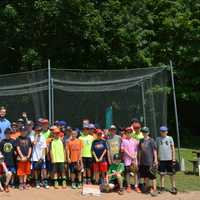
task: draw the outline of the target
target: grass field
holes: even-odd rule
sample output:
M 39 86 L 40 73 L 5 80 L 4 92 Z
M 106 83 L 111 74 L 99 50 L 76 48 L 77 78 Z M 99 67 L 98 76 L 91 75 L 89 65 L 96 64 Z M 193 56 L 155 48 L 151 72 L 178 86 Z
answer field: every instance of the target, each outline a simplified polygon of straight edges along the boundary
M 193 191 L 200 191 L 200 176 L 199 176 L 192 174 L 192 164 L 187 160 L 194 160 L 196 159 L 194 154 L 192 153 L 193 149 L 180 149 L 181 157 L 183 157 L 185 161 L 185 166 L 186 170 L 185 174 L 184 172 L 178 172 L 176 176 L 176 181 L 178 190 L 182 192 Z M 170 188 L 170 184 L 169 179 L 170 178 L 166 177 L 166 188 Z M 159 184 L 159 176 L 158 178 L 158 186 Z M 178 157 L 178 154 L 177 155 Z

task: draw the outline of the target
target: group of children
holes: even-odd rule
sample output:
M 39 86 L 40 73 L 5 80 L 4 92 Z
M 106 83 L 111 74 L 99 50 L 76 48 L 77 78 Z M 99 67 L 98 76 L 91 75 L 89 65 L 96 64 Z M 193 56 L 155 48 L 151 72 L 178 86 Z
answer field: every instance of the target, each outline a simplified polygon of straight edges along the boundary
M 170 175 L 172 187 L 170 191 L 173 195 L 177 193 L 175 182 L 176 162 L 174 144 L 172 137 L 168 136 L 168 128 L 164 126 L 160 127 L 160 136 L 155 140 L 150 137 L 150 131 L 148 127 L 141 127 L 139 120 L 134 120 L 130 127 L 125 128 L 119 132 L 114 124 L 108 130 L 103 130 L 96 128 L 94 124 L 84 123 L 81 131 L 72 129 L 63 121 L 57 121 L 54 125 L 49 127 L 49 123 L 47 119 L 39 119 L 35 125 L 30 121 L 13 123 L 10 128 L 5 129 L 5 138 L 0 141 L 0 191 L 4 191 L 9 192 L 9 187 L 19 187 L 20 190 L 27 189 L 32 185 L 37 188 L 43 187 L 48 188 L 52 184 L 56 189 L 60 187 L 66 188 L 70 181 L 72 189 L 81 188 L 83 184 L 96 184 L 101 185 L 102 191 L 112 191 L 117 190 L 119 194 L 123 194 L 125 191 L 130 192 L 134 189 L 138 193 L 144 192 L 149 193 L 154 197 L 158 194 L 156 178 L 156 173 L 160 173 L 160 192 L 165 191 L 164 180 L 164 175 Z M 134 179 L 134 185 L 132 185 L 132 179 Z

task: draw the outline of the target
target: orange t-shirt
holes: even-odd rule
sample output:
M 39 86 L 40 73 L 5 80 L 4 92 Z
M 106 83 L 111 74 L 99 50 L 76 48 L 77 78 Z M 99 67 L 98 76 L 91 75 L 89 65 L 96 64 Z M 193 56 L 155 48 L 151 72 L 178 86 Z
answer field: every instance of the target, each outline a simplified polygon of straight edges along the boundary
M 69 156 L 71 160 L 71 162 L 77 162 L 80 158 L 81 153 L 83 146 L 83 144 L 81 140 L 80 139 L 76 139 L 74 140 L 70 140 L 67 144 L 67 148 L 69 152 L 70 155 Z

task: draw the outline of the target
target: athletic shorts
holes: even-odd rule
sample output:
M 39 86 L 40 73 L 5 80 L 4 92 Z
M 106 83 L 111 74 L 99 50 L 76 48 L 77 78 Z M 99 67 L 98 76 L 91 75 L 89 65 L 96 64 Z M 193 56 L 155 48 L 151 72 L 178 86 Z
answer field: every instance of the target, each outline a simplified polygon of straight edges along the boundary
M 77 172 L 76 167 L 77 163 L 75 162 L 73 162 L 69 164 L 69 168 L 71 173 L 77 173 L 78 171 Z
M 107 172 L 108 170 L 108 166 L 107 162 L 96 162 L 94 163 L 93 164 L 93 172 Z
M 52 172 L 57 173 L 63 173 L 65 169 L 64 164 L 64 162 L 61 162 L 57 163 L 52 163 Z
M 46 162 L 44 161 L 39 162 L 35 161 L 33 161 L 32 164 L 32 168 L 33 170 L 37 170 L 46 169 Z
M 84 169 L 90 169 L 92 165 L 93 161 L 92 158 L 88 158 L 84 157 L 82 158 L 83 162 L 83 165 Z
M 7 166 L 8 171 L 13 172 L 11 173 L 16 174 L 16 170 L 17 171 L 15 166 Z
M 45 163 L 47 171 L 50 172 L 52 171 L 52 163 L 50 161 L 46 160 Z
M 160 161 L 159 164 L 159 168 L 158 169 L 160 174 L 163 175 L 174 175 L 176 173 L 174 169 L 173 171 L 172 161 Z
M 148 179 L 152 180 L 156 179 L 156 176 L 151 173 L 150 170 L 150 166 L 146 166 L 142 165 L 140 167 L 139 165 L 139 170 L 140 178 L 150 178 Z
M 30 175 L 31 173 L 31 165 L 30 161 L 18 161 L 17 164 L 17 175 L 19 176 Z

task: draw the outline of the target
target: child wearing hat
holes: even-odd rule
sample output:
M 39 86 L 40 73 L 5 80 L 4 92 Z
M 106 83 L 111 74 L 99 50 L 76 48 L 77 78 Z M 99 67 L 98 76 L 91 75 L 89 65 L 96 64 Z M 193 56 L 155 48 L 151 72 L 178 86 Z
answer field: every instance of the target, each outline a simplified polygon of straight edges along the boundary
M 12 172 L 11 182 L 11 186 L 14 187 L 15 185 L 14 180 L 16 173 L 16 142 L 15 140 L 11 138 L 12 132 L 13 131 L 9 128 L 8 127 L 5 131 L 5 136 L 6 138 L 1 141 L 0 144 L 0 150 L 2 154 L 4 157 L 4 161 L 8 170 L 8 171 Z
M 117 189 L 118 189 L 118 194 L 122 195 L 123 193 L 123 177 L 124 169 L 124 165 L 121 161 L 121 157 L 120 154 L 115 154 L 113 157 L 113 162 L 109 167 L 109 169 L 107 175 L 107 182 L 109 185 L 110 190 Z
M 138 159 L 137 153 L 138 155 L 138 148 L 139 142 L 131 137 L 132 130 L 129 128 L 125 129 L 126 139 L 123 139 L 122 142 L 121 147 L 123 158 L 123 160 L 125 165 L 125 169 L 127 188 L 127 192 L 131 192 L 130 176 L 133 175 L 135 180 L 135 191 L 139 193 L 141 193 L 141 192 L 138 186 L 138 178 L 137 174 L 138 162 L 137 157 Z M 132 170 L 134 167 L 134 171 Z
M 19 187 L 20 190 L 27 189 L 28 189 L 27 184 L 27 178 L 31 173 L 31 165 L 30 161 L 32 150 L 32 146 L 30 138 L 27 136 L 28 132 L 26 128 L 26 127 L 23 126 L 20 128 L 21 134 L 16 141 L 17 159 L 17 176 L 18 174 L 20 184 Z
M 177 194 L 177 190 L 175 180 L 175 175 L 176 171 L 175 167 L 176 165 L 175 150 L 173 138 L 170 136 L 168 136 L 168 128 L 165 126 L 161 126 L 160 129 L 160 136 L 156 138 L 157 147 L 158 151 L 159 168 L 160 178 L 161 188 L 161 192 L 164 192 L 165 190 L 164 179 L 165 175 L 169 175 L 171 180 L 171 187 L 172 187 L 170 191 L 173 194 Z
M 36 188 L 40 189 L 40 185 L 42 185 L 46 188 L 49 188 L 47 179 L 47 175 L 45 158 L 47 145 L 46 144 L 46 140 L 44 136 L 43 136 L 41 132 L 42 130 L 41 126 L 36 126 L 34 130 L 34 134 L 33 134 L 29 136 L 31 140 L 32 144 L 32 155 L 31 157 L 33 174 L 35 179 L 35 184 Z M 39 179 L 40 177 L 40 181 Z
M 103 181 L 106 177 L 106 173 L 108 169 L 107 156 L 107 145 L 105 140 L 103 139 L 102 138 L 103 132 L 101 129 L 97 129 L 96 133 L 97 137 L 93 142 L 92 145 L 93 164 L 93 170 L 95 178 L 96 185 Z
M 54 135 L 53 139 L 50 144 L 50 153 L 52 168 L 53 177 L 54 181 L 54 185 L 55 189 L 57 189 L 59 188 L 58 177 L 61 173 L 62 183 L 62 187 L 65 188 L 66 188 L 66 177 L 64 165 L 66 158 L 64 145 L 62 140 L 60 137 L 60 129 L 58 128 L 56 128 L 52 130 Z
M 149 192 L 149 186 L 148 184 L 150 179 L 152 183 L 150 187 L 150 194 L 153 196 L 157 196 L 156 176 L 152 169 L 153 169 L 158 166 L 157 155 L 157 151 L 156 144 L 154 140 L 154 139 L 149 136 L 150 132 L 148 127 L 143 127 L 141 130 L 142 134 L 143 132 L 144 139 L 140 140 L 139 147 L 139 157 L 138 161 L 140 166 L 139 169 L 140 177 L 145 179 L 144 180 L 146 191 L 144 192 Z

